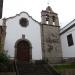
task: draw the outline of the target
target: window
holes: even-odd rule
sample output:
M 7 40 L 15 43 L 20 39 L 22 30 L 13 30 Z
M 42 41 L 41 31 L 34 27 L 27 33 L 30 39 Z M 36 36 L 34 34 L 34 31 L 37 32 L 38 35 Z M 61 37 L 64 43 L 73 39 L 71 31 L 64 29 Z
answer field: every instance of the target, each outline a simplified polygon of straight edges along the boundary
M 73 41 L 72 34 L 70 34 L 67 36 L 68 46 L 72 46 L 74 44 Z
M 49 24 L 49 16 L 50 15 L 46 14 L 46 24 Z
M 53 25 L 55 25 L 55 16 L 52 17 L 53 21 Z
M 19 21 L 21 26 L 23 27 L 27 27 L 28 26 L 28 22 L 27 18 L 21 18 L 20 21 Z

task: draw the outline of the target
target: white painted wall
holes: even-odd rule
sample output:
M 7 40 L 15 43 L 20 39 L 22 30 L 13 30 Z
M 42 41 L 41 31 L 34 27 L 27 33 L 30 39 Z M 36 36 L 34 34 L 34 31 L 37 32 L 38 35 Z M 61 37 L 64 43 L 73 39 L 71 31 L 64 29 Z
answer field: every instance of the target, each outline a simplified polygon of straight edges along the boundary
M 63 56 L 64 58 L 71 57 L 75 57 L 75 27 L 72 28 L 66 32 L 64 33 L 60 36 L 61 40 L 62 48 Z M 67 35 L 70 35 L 68 34 L 72 34 L 74 45 L 72 46 L 68 46 L 67 37 Z
M 31 42 L 32 46 L 32 60 L 38 60 L 42 59 L 42 55 L 41 42 L 41 34 L 40 27 L 39 23 L 35 22 L 32 18 L 27 15 L 29 14 L 23 13 L 20 14 L 12 18 L 7 19 L 6 24 L 7 28 L 6 31 L 6 35 L 4 49 L 8 51 L 8 54 L 12 57 L 14 57 L 15 53 L 15 49 L 14 45 L 15 47 L 15 42 L 20 39 L 22 38 L 22 34 L 25 34 L 25 38 L 29 40 Z M 28 19 L 29 21 L 29 25 L 26 27 L 22 27 L 19 23 L 19 19 L 23 18 L 21 17 L 24 17 Z
M 1 18 L 0 20 L 0 26 L 4 25 L 3 24 L 3 20 Z

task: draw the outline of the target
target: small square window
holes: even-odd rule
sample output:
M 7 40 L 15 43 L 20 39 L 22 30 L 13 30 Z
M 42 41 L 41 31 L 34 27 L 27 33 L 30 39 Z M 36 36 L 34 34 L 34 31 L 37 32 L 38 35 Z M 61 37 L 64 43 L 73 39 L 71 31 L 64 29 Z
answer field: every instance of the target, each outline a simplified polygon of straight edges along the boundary
M 70 46 L 74 45 L 73 40 L 72 34 L 68 34 L 70 35 L 67 35 L 68 46 Z

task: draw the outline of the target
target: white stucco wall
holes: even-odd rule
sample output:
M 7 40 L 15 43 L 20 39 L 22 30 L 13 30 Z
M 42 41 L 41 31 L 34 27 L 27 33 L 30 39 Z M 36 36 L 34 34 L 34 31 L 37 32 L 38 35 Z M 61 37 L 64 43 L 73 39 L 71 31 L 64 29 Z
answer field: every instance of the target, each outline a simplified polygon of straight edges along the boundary
M 60 36 L 61 38 L 62 50 L 63 56 L 64 58 L 71 57 L 75 57 L 75 27 L 72 28 L 64 33 Z M 68 46 L 67 37 L 67 35 L 71 34 L 72 34 L 74 45 L 70 46 Z
M 1 20 L 0 18 L 0 26 L 2 26 L 3 22 L 2 18 Z
M 4 49 L 8 51 L 8 54 L 12 57 L 14 57 L 15 53 L 15 47 L 14 47 L 17 40 L 21 39 L 22 38 L 22 34 L 25 34 L 25 38 L 29 40 L 32 45 L 32 60 L 38 60 L 42 59 L 42 55 L 41 44 L 41 34 L 40 27 L 39 23 L 35 22 L 32 18 L 28 16 L 29 15 L 25 13 L 21 13 L 21 14 L 16 16 L 12 18 L 7 19 L 6 24 L 7 28 L 6 29 L 6 35 Z M 22 27 L 19 23 L 19 19 L 23 18 L 21 17 L 24 17 L 28 19 L 29 21 L 29 25 L 26 27 Z

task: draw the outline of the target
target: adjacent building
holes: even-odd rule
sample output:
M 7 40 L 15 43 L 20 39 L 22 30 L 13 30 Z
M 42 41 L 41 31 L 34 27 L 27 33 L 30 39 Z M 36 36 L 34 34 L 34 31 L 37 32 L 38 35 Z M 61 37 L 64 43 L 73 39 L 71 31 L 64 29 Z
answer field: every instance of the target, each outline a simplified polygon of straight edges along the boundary
M 60 30 L 60 36 L 61 40 L 62 50 L 63 58 L 66 59 L 71 58 L 75 58 L 75 19 L 69 23 L 64 27 Z

